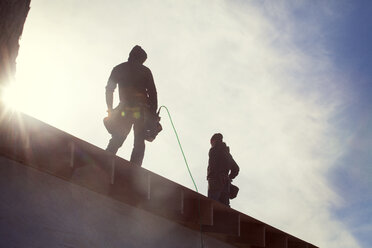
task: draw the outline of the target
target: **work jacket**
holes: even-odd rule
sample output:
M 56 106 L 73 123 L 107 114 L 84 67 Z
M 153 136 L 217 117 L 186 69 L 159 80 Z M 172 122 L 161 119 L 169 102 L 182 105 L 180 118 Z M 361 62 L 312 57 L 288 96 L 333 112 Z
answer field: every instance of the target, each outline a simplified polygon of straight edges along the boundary
M 106 88 L 106 97 L 112 97 L 115 89 L 119 84 L 119 96 L 120 102 L 125 104 L 127 106 L 132 107 L 145 105 L 149 107 L 155 113 L 157 109 L 157 93 L 152 74 L 149 68 L 148 68 L 142 64 L 135 61 L 129 61 L 118 65 L 114 67 L 109 78 Z
M 217 179 L 223 177 L 230 178 L 228 179 L 233 179 L 238 175 L 239 171 L 239 167 L 231 155 L 229 151 L 229 147 L 223 142 L 219 142 L 209 150 L 209 157 L 207 175 L 207 179 Z

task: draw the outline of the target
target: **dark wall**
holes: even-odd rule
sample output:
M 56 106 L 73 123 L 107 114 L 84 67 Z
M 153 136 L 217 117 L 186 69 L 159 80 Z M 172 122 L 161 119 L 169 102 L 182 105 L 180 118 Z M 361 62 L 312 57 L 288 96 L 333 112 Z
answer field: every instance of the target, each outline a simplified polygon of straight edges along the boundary
M 0 3 L 0 94 L 1 92 L 1 88 L 14 76 L 16 68 L 16 59 L 18 54 L 19 46 L 19 40 L 22 33 L 24 24 L 30 7 L 30 0 L 1 0 Z

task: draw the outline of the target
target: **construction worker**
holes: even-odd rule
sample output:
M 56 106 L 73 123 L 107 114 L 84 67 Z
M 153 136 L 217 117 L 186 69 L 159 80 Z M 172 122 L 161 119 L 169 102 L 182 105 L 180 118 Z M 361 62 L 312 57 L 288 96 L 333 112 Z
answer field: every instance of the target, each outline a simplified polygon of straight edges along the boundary
M 220 202 L 230 207 L 230 193 L 231 181 L 238 175 L 239 171 L 239 167 L 232 157 L 230 153 L 229 148 L 223 141 L 223 137 L 221 133 L 216 133 L 210 138 L 211 147 L 209 151 L 209 157 L 207 174 L 208 186 L 208 197 Z M 233 187 L 237 188 L 236 186 Z
M 127 62 L 122 63 L 114 67 L 109 78 L 106 88 L 106 98 L 108 117 L 111 127 L 110 132 L 112 136 L 106 149 L 115 155 L 122 145 L 133 126 L 134 134 L 134 144 L 130 160 L 135 165 L 141 166 L 143 160 L 145 148 L 145 134 L 144 130 L 145 120 L 145 114 L 155 114 L 157 109 L 157 93 L 152 74 L 149 68 L 143 65 L 147 58 L 147 54 L 140 46 L 136 45 L 131 51 Z M 113 110 L 113 92 L 119 84 L 119 94 L 120 104 Z

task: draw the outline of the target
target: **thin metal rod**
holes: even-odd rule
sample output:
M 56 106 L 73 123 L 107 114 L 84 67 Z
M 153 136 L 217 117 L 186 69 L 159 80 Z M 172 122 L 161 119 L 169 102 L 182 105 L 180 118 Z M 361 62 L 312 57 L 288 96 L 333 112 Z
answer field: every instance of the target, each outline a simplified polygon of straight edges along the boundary
M 76 143 L 72 142 L 70 144 L 70 167 L 72 168 L 74 167 L 75 149 L 75 144 Z
M 112 159 L 111 168 L 112 166 L 111 171 L 111 184 L 114 184 L 115 170 L 115 156 L 113 156 Z

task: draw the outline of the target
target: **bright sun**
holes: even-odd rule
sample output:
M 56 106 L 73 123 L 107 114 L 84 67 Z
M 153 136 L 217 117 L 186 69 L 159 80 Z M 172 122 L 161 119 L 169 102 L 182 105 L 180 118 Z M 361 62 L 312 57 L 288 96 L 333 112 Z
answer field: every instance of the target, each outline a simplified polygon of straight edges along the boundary
M 17 110 L 21 110 L 22 106 L 22 103 L 19 98 L 20 98 L 20 96 L 18 92 L 20 92 L 20 90 L 16 87 L 18 86 L 15 82 L 11 82 L 6 86 L 4 87 L 1 98 L 3 103 L 9 108 L 11 108 Z
M 14 82 L 12 82 L 5 86 L 2 92 L 1 98 L 3 103 L 9 108 L 18 109 L 19 107 L 17 104 L 17 91 Z

